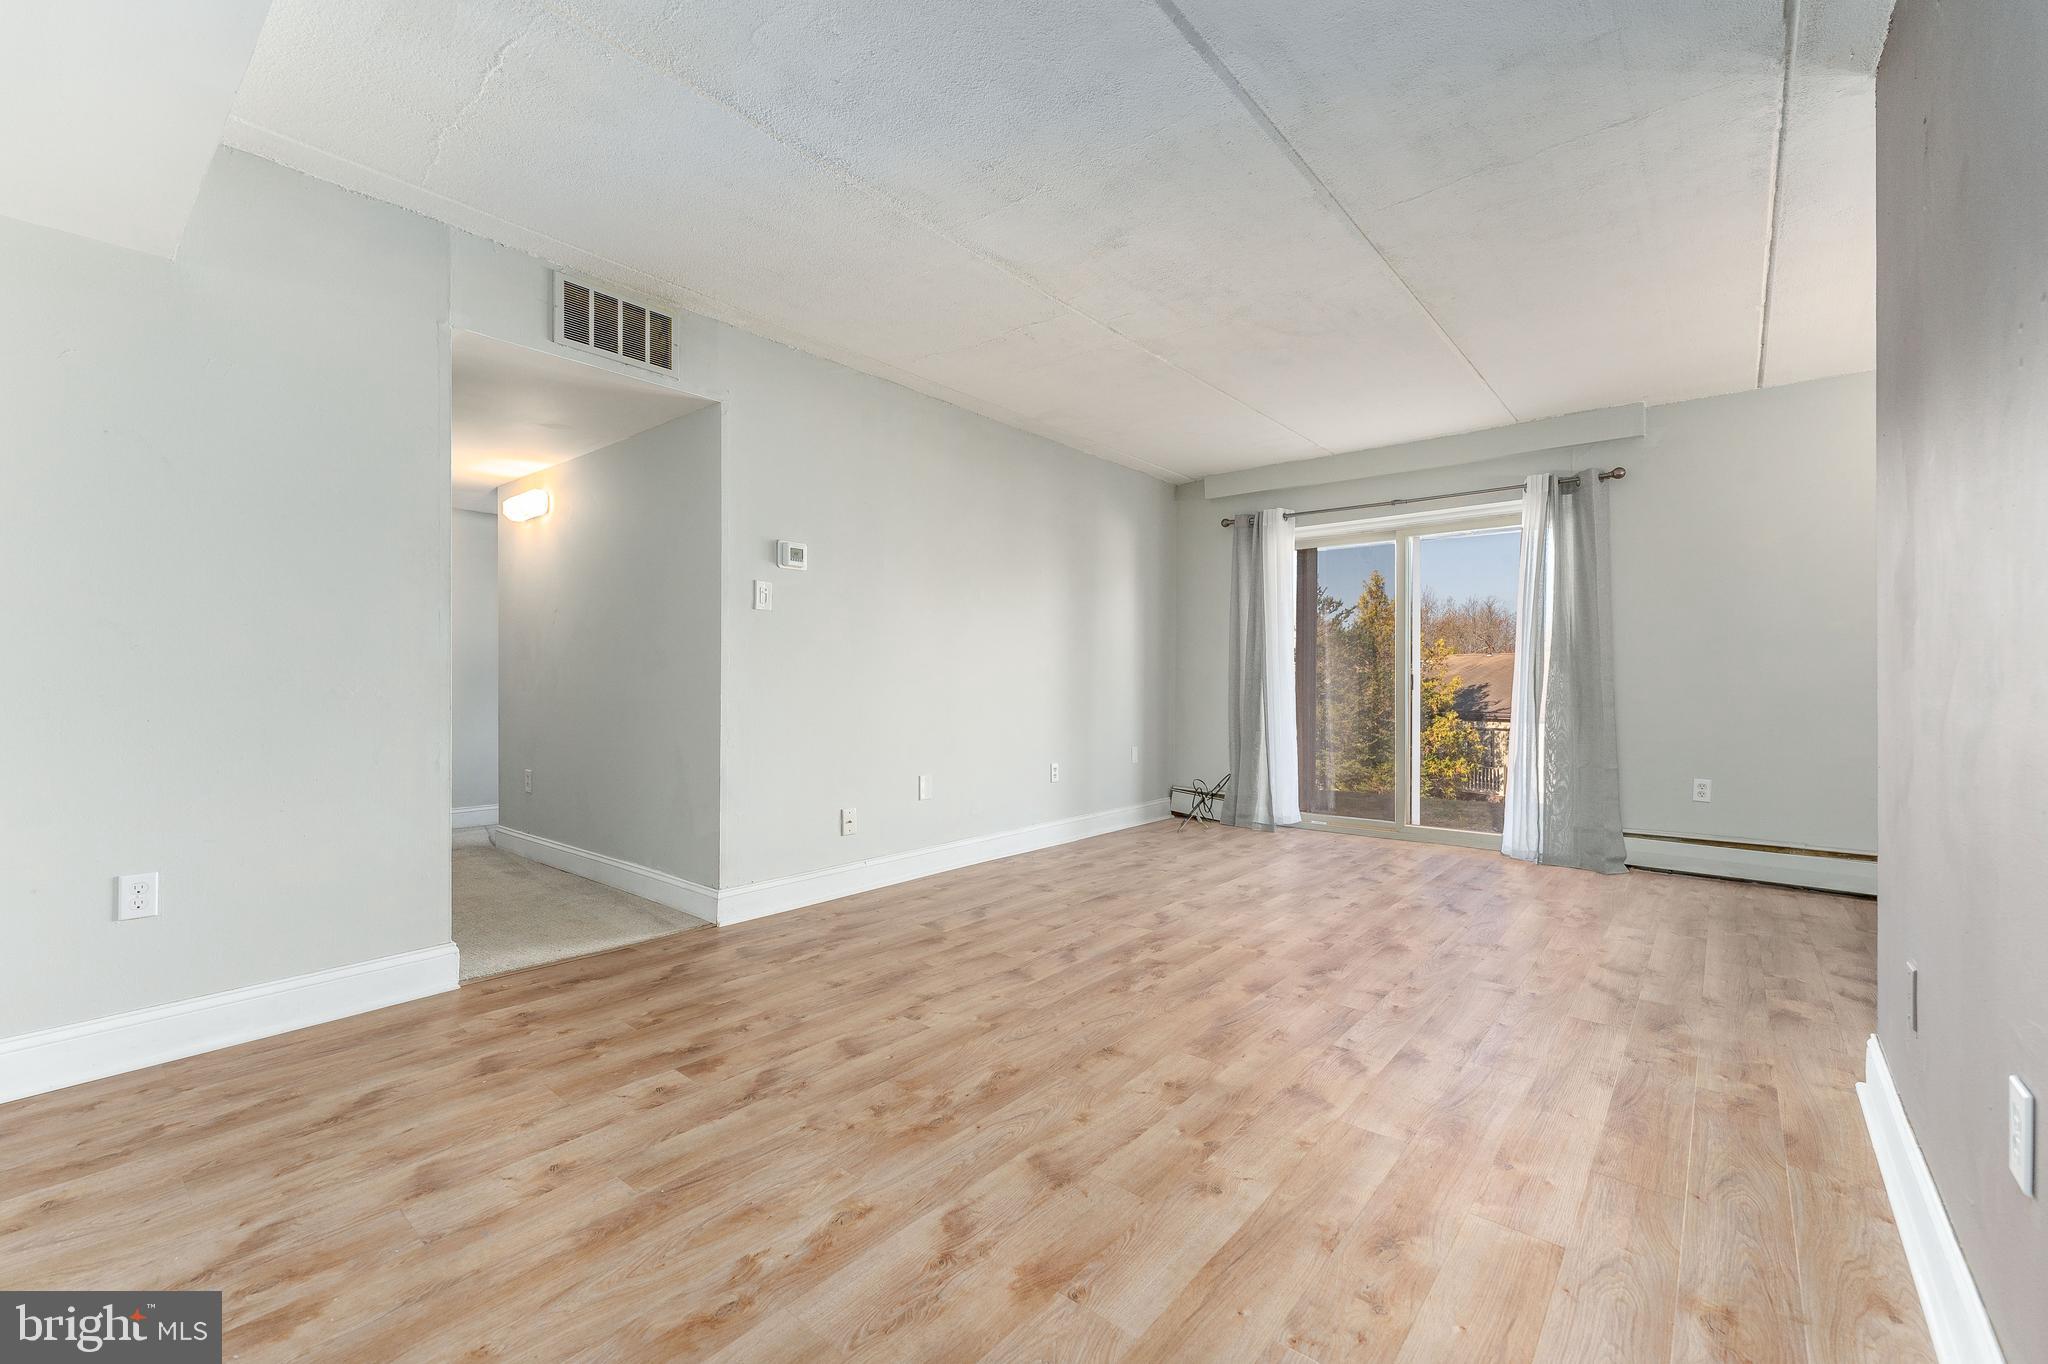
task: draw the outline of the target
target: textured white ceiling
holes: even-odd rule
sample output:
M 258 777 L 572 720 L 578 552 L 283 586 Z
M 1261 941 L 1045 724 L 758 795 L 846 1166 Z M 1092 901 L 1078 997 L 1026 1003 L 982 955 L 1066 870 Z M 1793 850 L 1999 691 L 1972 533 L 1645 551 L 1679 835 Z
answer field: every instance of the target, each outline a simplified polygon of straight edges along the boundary
M 708 405 L 710 401 L 567 359 L 470 333 L 457 332 L 452 344 L 452 490 L 459 497 L 477 494 L 608 445 Z
M 1484 0 L 1452 6 L 1388 0 L 1062 0 L 941 6 L 902 0 L 362 0 L 276 0 L 229 126 L 234 144 L 1172 479 L 1637 401 L 1665 401 L 1871 366 L 1871 103 L 1889 0 L 1807 0 L 1791 35 L 1778 0 Z

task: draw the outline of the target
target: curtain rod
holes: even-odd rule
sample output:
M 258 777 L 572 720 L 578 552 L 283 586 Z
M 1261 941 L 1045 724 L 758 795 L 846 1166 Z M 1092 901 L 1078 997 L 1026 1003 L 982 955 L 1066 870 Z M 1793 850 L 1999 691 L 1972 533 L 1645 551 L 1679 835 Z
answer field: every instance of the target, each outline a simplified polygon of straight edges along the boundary
M 1491 487 L 1324 508 L 1286 512 L 1286 517 L 1293 518 L 1302 515 L 1396 507 L 1416 503 L 1500 492 L 1524 490 L 1526 484 L 1516 483 Z M 1625 478 L 1627 471 L 1622 465 L 1598 473 L 1599 481 L 1619 480 Z M 1570 475 L 1560 479 L 1560 487 L 1567 490 L 1574 489 L 1579 485 L 1578 475 Z M 1233 517 L 1222 518 L 1221 525 L 1226 528 L 1231 527 L 1237 518 Z

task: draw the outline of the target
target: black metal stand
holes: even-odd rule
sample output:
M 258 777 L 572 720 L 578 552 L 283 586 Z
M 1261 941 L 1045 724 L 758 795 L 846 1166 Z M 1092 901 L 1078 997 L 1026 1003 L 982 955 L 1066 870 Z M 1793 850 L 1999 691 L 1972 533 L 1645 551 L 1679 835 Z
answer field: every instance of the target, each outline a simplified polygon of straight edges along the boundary
M 1197 779 L 1192 786 L 1169 787 L 1169 799 L 1176 795 L 1187 795 L 1190 799 L 1190 809 L 1179 813 L 1181 830 L 1191 823 L 1220 822 L 1218 803 L 1225 798 L 1231 778 L 1227 773 L 1222 779 L 1212 785 Z

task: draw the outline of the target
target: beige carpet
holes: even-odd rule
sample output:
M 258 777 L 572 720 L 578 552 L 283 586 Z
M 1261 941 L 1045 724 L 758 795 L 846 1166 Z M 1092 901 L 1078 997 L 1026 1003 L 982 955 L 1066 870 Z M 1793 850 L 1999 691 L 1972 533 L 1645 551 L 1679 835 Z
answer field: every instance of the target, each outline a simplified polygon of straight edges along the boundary
M 703 922 L 666 907 L 485 845 L 453 849 L 453 937 L 459 949 L 461 979 L 468 981 L 526 967 L 571 958 L 703 926 Z

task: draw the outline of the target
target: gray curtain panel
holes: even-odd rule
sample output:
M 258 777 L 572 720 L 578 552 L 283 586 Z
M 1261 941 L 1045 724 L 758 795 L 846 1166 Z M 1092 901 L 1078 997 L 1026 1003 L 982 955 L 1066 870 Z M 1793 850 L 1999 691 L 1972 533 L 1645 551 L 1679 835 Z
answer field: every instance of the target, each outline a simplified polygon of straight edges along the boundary
M 1594 469 L 1579 472 L 1575 489 L 1566 492 L 1557 474 L 1532 475 L 1525 490 L 1518 632 L 1512 699 L 1511 751 L 1502 851 L 1524 860 L 1611 873 L 1625 871 L 1620 806 L 1609 567 L 1607 490 Z
M 1263 555 L 1259 517 L 1241 513 L 1234 520 L 1229 674 L 1231 790 L 1229 822 L 1236 826 L 1271 830 L 1273 824 L 1264 694 L 1265 658 Z

